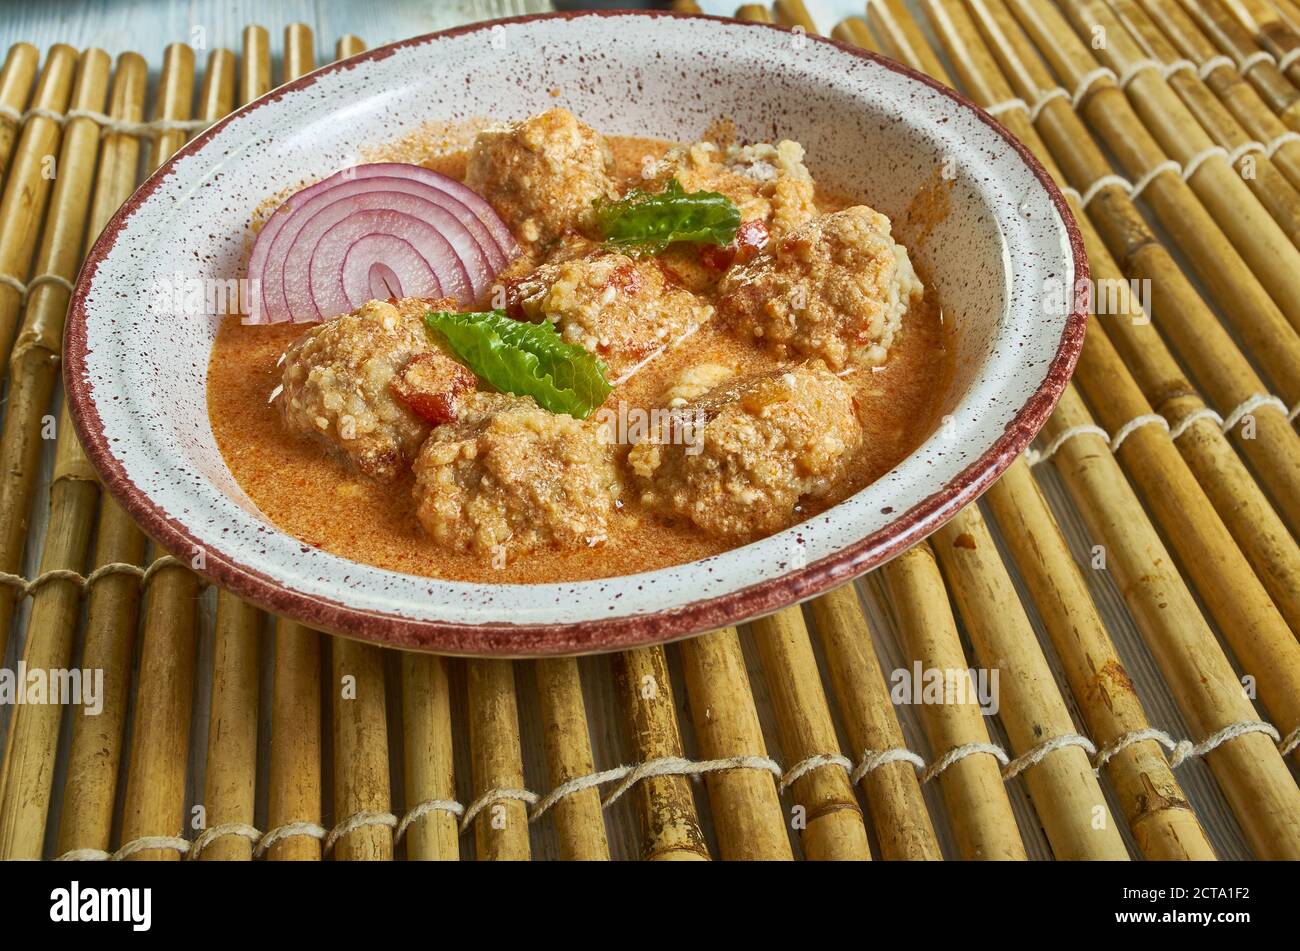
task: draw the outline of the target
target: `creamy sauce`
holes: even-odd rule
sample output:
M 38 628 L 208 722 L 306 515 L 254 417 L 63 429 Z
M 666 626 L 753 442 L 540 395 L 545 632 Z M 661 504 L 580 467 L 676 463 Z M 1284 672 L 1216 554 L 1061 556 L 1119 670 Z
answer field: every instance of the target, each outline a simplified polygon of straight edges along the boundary
M 414 516 L 410 478 L 382 485 L 356 475 L 315 445 L 289 437 L 269 396 L 279 381 L 278 357 L 307 328 L 291 324 L 245 326 L 233 315 L 226 317 L 213 347 L 208 374 L 209 418 L 218 446 L 238 483 L 272 524 L 304 542 L 348 559 L 406 573 L 456 580 L 507 583 L 544 583 L 611 577 L 688 562 L 735 548 L 734 541 L 707 536 L 689 522 L 668 522 L 640 509 L 629 492 L 626 504 L 612 515 L 606 544 L 577 551 L 535 551 L 497 569 L 474 554 L 448 552 L 427 539 Z M 847 377 L 855 388 L 865 439 L 851 466 L 852 475 L 835 496 L 799 512 L 805 519 L 865 487 L 903 459 L 934 430 L 952 377 L 948 329 L 928 290 L 924 301 L 907 314 L 883 367 L 857 370 Z M 606 405 L 657 406 L 662 393 L 690 366 L 710 362 L 734 365 L 742 372 L 770 369 L 779 362 L 753 345 L 734 339 L 711 322 L 678 347 L 658 357 L 611 393 Z M 609 137 L 619 174 L 628 180 L 638 175 L 645 155 L 660 155 L 669 144 L 640 139 Z M 464 177 L 465 155 L 455 152 L 422 162 L 450 176 Z M 818 190 L 818 211 L 833 211 L 854 201 Z

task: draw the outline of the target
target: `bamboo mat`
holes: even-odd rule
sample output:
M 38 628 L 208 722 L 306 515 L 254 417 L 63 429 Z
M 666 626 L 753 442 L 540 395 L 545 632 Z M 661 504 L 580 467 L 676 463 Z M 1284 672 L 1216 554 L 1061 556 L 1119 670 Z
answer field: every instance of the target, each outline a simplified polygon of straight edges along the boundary
M 90 859 L 701 858 L 1299 858 L 1300 592 L 1300 440 L 1292 424 L 1300 395 L 1300 10 L 1292 0 L 1087 0 L 1058 7 L 1043 0 L 872 0 L 863 17 L 818 25 L 798 1 L 737 11 L 880 50 L 962 89 L 1034 149 L 1068 190 L 1099 281 L 1149 280 L 1149 294 L 1115 299 L 1092 323 L 1079 371 L 1034 451 L 933 538 L 858 582 L 798 608 L 664 649 L 534 662 L 444 660 L 365 647 L 262 615 L 156 552 L 95 483 L 58 403 L 57 355 L 70 285 L 86 245 L 144 172 L 171 154 L 198 125 L 314 66 L 312 31 L 289 26 L 273 79 L 272 36 L 251 25 L 238 52 L 169 47 L 152 97 L 140 56 L 14 45 L 0 72 L 0 341 L 7 366 L 0 465 L 0 647 L 6 667 L 104 669 L 105 707 L 97 717 L 54 705 L 1 706 L 0 856 Z M 986 718 L 973 704 L 894 704 L 887 678 L 912 668 L 997 668 L 1001 708 Z M 343 37 L 340 56 L 362 48 L 360 39 Z

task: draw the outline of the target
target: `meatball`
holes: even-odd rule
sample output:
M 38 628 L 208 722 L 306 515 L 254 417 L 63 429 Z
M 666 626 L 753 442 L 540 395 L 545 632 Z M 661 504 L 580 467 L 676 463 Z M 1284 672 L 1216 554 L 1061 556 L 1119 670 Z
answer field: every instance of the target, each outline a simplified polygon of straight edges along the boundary
M 468 163 L 467 184 L 483 195 L 514 231 L 527 251 L 531 252 L 574 230 L 588 227 L 593 203 L 599 197 L 612 195 L 612 154 L 601 135 L 564 109 L 553 109 L 508 126 L 484 130 L 475 138 Z
M 509 314 L 538 323 L 545 319 L 554 323 L 563 339 L 600 356 L 609 367 L 611 383 L 621 382 L 658 353 L 686 337 L 714 315 L 713 306 L 677 284 L 654 257 L 637 258 L 596 249 L 585 255 L 547 263 L 511 285 L 507 294 Z
M 816 215 L 813 179 L 803 163 L 804 148 L 795 141 L 783 140 L 776 144 L 762 143 L 746 146 L 732 145 L 724 148 L 710 141 L 703 141 L 670 150 L 661 160 L 648 168 L 652 177 L 645 190 L 657 191 L 675 177 L 685 191 L 711 191 L 723 194 L 737 204 L 744 222 L 760 221 L 772 236 L 779 237 Z
M 812 219 L 770 246 L 750 262 L 733 267 L 718 286 L 718 313 L 736 332 L 762 339 L 779 358 L 795 354 L 821 357 L 836 372 L 852 365 L 874 366 L 883 362 L 910 304 L 923 293 L 905 248 L 891 240 L 889 219 L 865 206 L 856 206 Z
M 372 301 L 350 314 L 339 316 L 309 329 L 288 348 L 282 361 L 280 407 L 288 431 L 307 435 L 335 451 L 364 474 L 383 480 L 395 479 L 414 456 L 432 424 L 455 417 L 458 404 L 476 384 L 474 375 L 433 343 L 421 317 L 430 309 L 455 309 L 455 301 L 408 299 L 395 302 Z
M 771 241 L 816 215 L 813 179 L 802 162 L 803 148 L 797 142 L 783 140 L 777 144 L 764 143 L 748 146 L 723 146 L 708 140 L 673 149 L 657 162 L 646 164 L 647 191 L 659 191 L 674 177 L 686 191 L 713 191 L 725 195 L 738 207 L 743 221 L 734 240 L 726 247 L 711 245 L 669 247 L 660 257 L 663 264 L 681 284 L 695 292 L 711 292 L 726 269 L 751 259 Z
M 842 480 L 849 460 L 863 439 L 850 385 L 816 362 L 735 378 L 669 413 L 650 439 L 631 448 L 627 460 L 644 506 L 667 515 L 685 517 L 713 535 L 742 539 L 771 533 L 795 523 L 801 498 L 825 496 Z
M 434 429 L 416 458 L 414 494 L 419 522 L 437 543 L 451 550 L 471 551 L 486 559 L 521 554 L 541 547 L 574 548 L 599 544 L 605 540 L 608 522 L 621 488 L 612 448 L 596 424 L 543 410 L 529 397 L 481 392 L 470 396 L 457 421 Z

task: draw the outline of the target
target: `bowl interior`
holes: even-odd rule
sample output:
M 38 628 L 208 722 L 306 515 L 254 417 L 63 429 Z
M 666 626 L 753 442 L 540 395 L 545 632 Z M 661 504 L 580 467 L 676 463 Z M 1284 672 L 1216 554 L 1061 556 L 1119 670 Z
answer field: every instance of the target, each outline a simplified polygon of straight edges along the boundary
M 1043 295 L 1045 286 L 1069 286 L 1076 277 L 1072 243 L 1055 194 L 988 118 L 898 67 L 801 34 L 695 18 L 620 14 L 530 18 L 452 31 L 378 50 L 283 88 L 193 142 L 119 212 L 82 273 L 69 324 L 69 384 L 79 431 L 108 486 L 167 548 L 194 559 L 222 583 L 265 606 L 342 633 L 444 651 L 531 653 L 609 648 L 679 635 L 771 610 L 856 573 L 918 539 L 976 494 L 1040 426 L 1074 360 L 1069 295 Z M 841 505 L 783 533 L 693 565 L 603 581 L 534 586 L 447 583 L 369 568 L 311 548 L 280 532 L 257 512 L 225 467 L 207 422 L 206 365 L 219 319 L 213 312 L 177 314 L 173 303 L 181 288 L 219 289 L 242 276 L 252 214 L 268 198 L 367 159 L 368 150 L 436 121 L 454 124 L 525 116 L 558 104 L 605 132 L 689 140 L 724 115 L 749 140 L 798 139 L 817 178 L 886 212 L 955 326 L 957 374 L 946 397 L 944 424 L 892 472 Z

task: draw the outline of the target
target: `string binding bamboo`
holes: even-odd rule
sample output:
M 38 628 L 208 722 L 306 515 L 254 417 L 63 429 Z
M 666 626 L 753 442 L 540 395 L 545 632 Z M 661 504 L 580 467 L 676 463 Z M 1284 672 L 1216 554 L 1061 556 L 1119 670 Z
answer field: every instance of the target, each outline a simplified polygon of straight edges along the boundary
M 1187 414 L 1176 424 L 1171 426 L 1166 418 L 1158 414 L 1143 414 L 1125 423 L 1112 435 L 1096 424 L 1084 424 L 1070 427 L 1062 431 L 1043 450 L 1026 449 L 1024 454 L 1027 462 L 1033 467 L 1048 461 L 1068 440 L 1080 435 L 1095 435 L 1107 441 L 1113 454 L 1134 431 L 1145 425 L 1156 425 L 1168 432 L 1171 440 L 1177 440 L 1195 423 L 1203 419 L 1213 420 L 1225 434 L 1231 432 L 1247 415 L 1264 406 L 1274 407 L 1293 422 L 1300 413 L 1300 403 L 1289 409 L 1281 399 L 1273 395 L 1260 393 L 1253 395 L 1234 408 L 1225 419 L 1210 407 L 1201 407 Z
M 543 796 L 529 790 L 496 788 L 485 791 L 467 807 L 454 800 L 430 799 L 415 805 L 400 818 L 389 812 L 363 810 L 350 815 L 328 830 L 312 821 L 289 822 L 263 833 L 244 823 L 228 823 L 207 829 L 192 841 L 179 837 L 150 836 L 132 840 L 111 853 L 93 849 L 74 849 L 58 857 L 58 861 L 121 861 L 140 851 L 167 849 L 194 860 L 215 840 L 233 834 L 254 843 L 254 857 L 259 857 L 284 837 L 305 836 L 324 841 L 323 852 L 328 855 L 340 838 L 369 825 L 395 829 L 394 842 L 400 842 L 412 823 L 434 812 L 446 812 L 458 818 L 461 835 L 467 832 L 476 816 L 491 804 L 505 800 L 523 801 L 531 807 L 527 820 L 534 823 L 563 798 L 576 792 L 618 780 L 618 785 L 600 801 L 604 809 L 610 807 L 641 780 L 658 776 L 681 775 L 698 777 L 706 773 L 737 769 L 760 769 L 774 774 L 782 793 L 806 772 L 827 766 L 846 768 L 855 786 L 867 773 L 895 762 L 909 762 L 920 774 L 920 782 L 927 783 L 968 756 L 987 754 L 1000 761 L 1002 779 L 1010 781 L 1057 750 L 1078 746 L 1086 751 L 1096 772 L 1118 753 L 1137 742 L 1155 741 L 1170 751 L 1169 768 L 1177 768 L 1194 758 L 1204 757 L 1224 743 L 1250 733 L 1262 733 L 1275 740 L 1284 758 L 1300 746 L 1300 726 L 1283 740 L 1275 726 L 1259 719 L 1232 723 L 1198 743 L 1175 739 L 1162 729 L 1150 728 L 1125 734 L 1099 750 L 1088 737 L 1072 732 L 1048 739 L 1014 759 L 1000 746 L 990 743 L 972 743 L 954 748 L 929 765 L 917 752 L 904 748 L 865 752 L 857 766 L 840 754 L 824 753 L 808 757 L 786 772 L 770 757 L 749 755 L 699 761 L 667 756 L 632 766 L 621 766 L 570 779 Z
M 139 578 L 142 589 L 146 587 L 157 572 L 166 567 L 176 566 L 188 568 L 186 563 L 171 555 L 159 556 L 145 568 L 129 563 L 115 562 L 102 565 L 86 576 L 70 569 L 51 569 L 30 580 L 14 573 L 0 572 L 0 585 L 11 587 L 19 590 L 19 598 L 29 596 L 46 584 L 56 581 L 65 581 L 75 584 L 83 593 L 103 577 L 114 574 L 128 574 Z M 201 587 L 208 585 L 206 579 L 200 578 Z
M 146 138 L 154 138 L 170 132 L 196 133 L 214 124 L 211 120 L 200 119 L 186 120 L 165 119 L 137 122 L 118 119 L 96 110 L 73 109 L 63 113 L 40 107 L 34 107 L 22 112 L 0 102 L 0 117 L 20 125 L 33 117 L 38 117 L 50 119 L 62 125 L 74 119 L 82 118 L 92 120 L 101 127 L 101 134 L 123 134 Z
M 1225 66 L 1231 69 L 1237 69 L 1236 65 L 1230 57 L 1220 54 L 1211 57 L 1204 62 L 1198 70 L 1198 76 L 1202 82 L 1206 82 L 1215 70 L 1222 66 Z
M 1268 141 L 1250 140 L 1230 151 L 1221 146 L 1212 146 L 1194 156 L 1183 166 L 1170 158 L 1158 163 L 1135 183 L 1118 174 L 1101 175 L 1082 195 L 1071 187 L 1062 188 L 1064 193 L 1073 195 L 1086 208 L 1101 189 L 1113 184 L 1123 188 L 1131 199 L 1136 200 L 1149 184 L 1164 171 L 1176 171 L 1184 181 L 1188 181 L 1204 161 L 1218 154 L 1234 166 L 1249 153 L 1261 153 L 1271 160 L 1282 146 L 1294 141 L 1300 141 L 1300 132 L 1289 130 Z M 1054 98 L 1069 98 L 1076 109 L 1083 94 L 1099 79 L 1108 76 L 1124 86 L 1138 73 L 1148 68 L 1160 68 L 1166 79 L 1171 75 L 1194 64 L 1187 60 L 1179 60 L 1166 65 L 1151 59 L 1140 63 L 1120 77 L 1106 67 L 1100 67 L 1083 78 L 1073 96 L 1060 86 L 1045 91 L 1032 105 L 1017 97 L 988 106 L 986 111 L 995 116 L 1017 109 L 1023 109 L 1035 123 L 1043 108 Z M 1204 67 L 1224 65 L 1211 60 Z
M 47 283 L 57 285 L 71 294 L 74 289 L 73 283 L 63 276 L 52 272 L 48 272 L 37 276 L 26 284 L 13 275 L 0 273 L 0 282 L 11 287 L 20 294 L 20 303 L 25 305 L 30 293 L 39 286 Z
M 1276 60 L 1266 50 L 1258 50 L 1243 58 L 1236 68 L 1241 75 L 1245 76 L 1256 66 L 1262 63 L 1267 62 L 1277 65 Z

